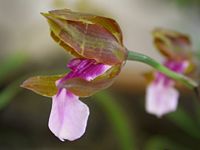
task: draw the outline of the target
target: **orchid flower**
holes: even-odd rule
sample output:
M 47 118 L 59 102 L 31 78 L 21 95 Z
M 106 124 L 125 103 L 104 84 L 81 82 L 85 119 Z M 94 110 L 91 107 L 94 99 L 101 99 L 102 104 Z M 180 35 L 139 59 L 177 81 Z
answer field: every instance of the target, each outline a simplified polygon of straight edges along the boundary
M 68 51 L 77 58 L 72 59 L 66 66 L 72 70 L 65 75 L 47 76 L 39 76 L 30 78 L 23 83 L 22 86 L 39 94 L 52 97 L 52 106 L 48 125 L 53 134 L 63 141 L 67 139 L 71 141 L 79 138 L 84 134 L 86 127 L 89 114 L 89 110 L 88 106 L 79 100 L 79 97 L 86 97 L 91 95 L 98 91 L 110 86 L 122 67 L 128 53 L 122 43 L 122 36 L 121 31 L 118 25 L 114 20 L 103 17 L 80 13 L 73 12 L 69 10 L 66 9 L 62 10 L 55 10 L 48 13 L 42 13 L 42 15 L 46 17 L 50 26 L 51 34 L 52 38 Z
M 153 31 L 154 41 L 154 43 L 157 48 L 166 58 L 164 62 L 164 65 L 171 70 L 180 74 L 189 73 L 193 70 L 193 65 L 191 57 L 191 44 L 190 40 L 188 36 L 174 31 L 161 29 L 157 29 Z M 167 113 L 175 111 L 177 107 L 179 97 L 179 93 L 175 87 L 174 88 L 176 81 L 159 72 L 154 72 L 153 77 L 153 79 L 148 86 L 146 92 L 146 110 L 148 113 L 156 115 L 158 117 L 160 117 Z
M 169 76 L 170 77 L 182 82 L 182 83 L 191 88 L 198 86 L 194 81 L 186 77 L 171 71 L 151 58 L 138 53 L 128 51 L 123 44 L 122 32 L 119 26 L 115 20 L 109 18 L 71 11 L 67 9 L 62 9 L 60 10 L 54 10 L 47 13 L 41 13 L 47 20 L 50 27 L 51 37 L 61 46 L 74 57 L 68 62 L 67 66 L 71 71 L 65 74 L 49 76 L 40 76 L 32 77 L 23 82 L 22 87 L 33 91 L 38 94 L 52 98 L 52 106 L 48 125 L 53 134 L 62 141 L 67 140 L 73 141 L 81 137 L 85 132 L 89 114 L 89 110 L 88 106 L 78 99 L 81 97 L 87 97 L 92 95 L 101 90 L 110 86 L 121 70 L 126 60 L 130 60 L 139 61 L 148 64 Z

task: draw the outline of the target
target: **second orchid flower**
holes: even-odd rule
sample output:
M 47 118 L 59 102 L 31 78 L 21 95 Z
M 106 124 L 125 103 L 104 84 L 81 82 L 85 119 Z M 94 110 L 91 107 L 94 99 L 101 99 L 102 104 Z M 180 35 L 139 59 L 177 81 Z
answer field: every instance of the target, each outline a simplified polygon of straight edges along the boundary
M 153 32 L 154 43 L 157 49 L 165 56 L 165 60 L 163 64 L 168 68 L 178 73 L 183 74 L 187 74 L 191 73 L 194 69 L 194 63 L 192 59 L 192 51 L 191 42 L 188 36 L 184 34 L 175 31 L 163 29 L 155 29 Z M 150 83 L 147 88 L 146 95 L 146 109 L 148 113 L 156 115 L 158 117 L 160 117 L 167 113 L 175 111 L 177 107 L 179 96 L 179 92 L 174 88 L 176 81 L 168 77 L 164 74 L 159 72 L 153 72 L 155 73 L 150 72 L 151 76 L 153 76 L 153 79 Z

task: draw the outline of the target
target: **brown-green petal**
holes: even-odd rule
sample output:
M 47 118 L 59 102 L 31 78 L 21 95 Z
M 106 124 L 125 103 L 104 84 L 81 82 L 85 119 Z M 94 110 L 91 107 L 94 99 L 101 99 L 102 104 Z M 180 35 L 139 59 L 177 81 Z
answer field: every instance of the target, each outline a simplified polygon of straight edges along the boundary
M 158 28 L 153 31 L 153 33 L 154 43 L 157 49 L 164 55 L 169 58 L 174 59 L 178 59 L 189 58 L 191 54 L 191 42 L 189 36 L 185 34 L 171 30 L 164 29 L 160 28 Z
M 49 11 L 49 13 L 55 15 L 55 17 L 65 20 L 74 21 L 76 21 L 91 24 L 98 24 L 102 26 L 107 29 L 107 30 L 113 34 L 118 41 L 119 42 L 122 44 L 123 44 L 123 39 L 121 30 L 117 22 L 114 20 L 110 18 L 103 17 L 89 14 L 86 13 L 74 12 L 68 9 L 61 9 L 59 10 L 55 10 Z
M 63 73 L 62 75 L 58 75 L 44 76 L 37 76 L 31 77 L 26 80 L 22 83 L 21 87 L 28 89 L 38 94 L 43 96 L 50 97 L 54 96 L 57 92 L 58 90 L 55 84 L 56 81 L 63 77 L 64 77 Z
M 81 13 L 73 12 L 69 10 L 63 9 L 65 10 L 59 10 L 51 11 L 48 13 L 42 13 L 48 20 L 50 27 L 52 33 L 51 34 L 54 40 L 57 42 L 67 50 L 73 55 L 90 59 L 94 59 L 98 62 L 110 65 L 114 65 L 122 63 L 127 57 L 127 52 L 125 48 L 122 43 L 122 34 L 120 29 L 118 25 L 114 20 L 107 18 L 91 15 Z

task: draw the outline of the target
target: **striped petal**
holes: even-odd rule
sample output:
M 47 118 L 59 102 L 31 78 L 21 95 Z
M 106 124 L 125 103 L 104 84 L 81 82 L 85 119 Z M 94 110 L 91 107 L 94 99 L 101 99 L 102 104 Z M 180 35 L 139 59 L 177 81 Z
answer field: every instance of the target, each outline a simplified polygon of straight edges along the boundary
M 90 96 L 97 92 L 110 86 L 113 82 L 114 77 L 116 77 L 119 72 L 121 68 L 121 66 L 114 66 L 106 65 L 101 63 L 97 63 L 95 60 L 87 59 L 82 59 L 78 58 L 71 60 L 68 64 L 68 66 L 71 70 L 71 72 L 69 73 L 63 78 L 58 82 L 57 86 L 60 88 L 65 88 L 72 92 L 73 93 L 78 96 L 85 97 Z

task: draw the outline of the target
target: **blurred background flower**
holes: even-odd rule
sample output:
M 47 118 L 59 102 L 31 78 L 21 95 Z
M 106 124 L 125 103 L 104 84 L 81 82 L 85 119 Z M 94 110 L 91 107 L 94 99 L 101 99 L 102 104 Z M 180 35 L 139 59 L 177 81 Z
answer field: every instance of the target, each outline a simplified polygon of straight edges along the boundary
M 197 0 L 151 0 L 147 1 L 141 0 L 54 0 L 43 1 L 39 0 L 32 1 L 20 0 L 0 0 L 0 60 L 1 58 L 0 68 L 0 149 L 69 149 L 122 150 L 126 150 L 143 149 L 147 150 L 178 149 L 182 150 L 187 149 L 200 149 L 199 141 L 200 137 L 200 106 L 195 100 L 195 96 L 186 89 L 181 90 L 181 100 L 177 111 L 166 116 L 160 119 L 146 113 L 144 107 L 145 88 L 146 84 L 142 74 L 151 68 L 143 64 L 132 62 L 126 64 L 114 85 L 110 88 L 108 92 L 99 93 L 86 102 L 91 109 L 91 113 L 86 134 L 79 140 L 71 143 L 69 142 L 62 143 L 53 136 L 48 130 L 47 124 L 51 103 L 50 99 L 45 98 L 19 88 L 20 82 L 30 76 L 41 74 L 52 74 L 65 72 L 65 64 L 70 56 L 50 38 L 48 25 L 40 13 L 53 9 L 64 8 L 69 8 L 73 10 L 96 14 L 114 18 L 120 25 L 122 29 L 124 37 L 124 43 L 128 49 L 146 54 L 158 60 L 162 61 L 163 59 L 153 46 L 151 32 L 156 27 L 170 28 L 191 35 L 193 43 L 193 49 L 199 53 L 200 45 L 200 32 L 199 28 L 200 24 L 199 14 L 200 2 Z

